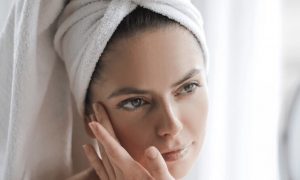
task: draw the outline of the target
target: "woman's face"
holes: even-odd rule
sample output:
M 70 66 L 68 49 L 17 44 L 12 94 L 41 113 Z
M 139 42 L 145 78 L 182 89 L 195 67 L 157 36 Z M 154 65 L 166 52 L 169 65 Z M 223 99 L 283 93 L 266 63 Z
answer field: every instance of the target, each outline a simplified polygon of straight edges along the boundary
M 104 57 L 105 65 L 102 72 L 101 81 L 92 85 L 93 102 L 101 102 L 108 114 L 115 132 L 121 144 L 131 155 L 137 161 L 141 162 L 144 150 L 150 146 L 156 146 L 163 156 L 172 175 L 177 178 L 184 177 L 195 161 L 198 154 L 201 148 L 204 136 L 206 119 L 208 110 L 208 99 L 206 77 L 202 52 L 196 40 L 190 32 L 181 27 L 171 26 L 168 27 L 139 33 L 132 37 L 119 40 L 113 45 L 113 49 Z

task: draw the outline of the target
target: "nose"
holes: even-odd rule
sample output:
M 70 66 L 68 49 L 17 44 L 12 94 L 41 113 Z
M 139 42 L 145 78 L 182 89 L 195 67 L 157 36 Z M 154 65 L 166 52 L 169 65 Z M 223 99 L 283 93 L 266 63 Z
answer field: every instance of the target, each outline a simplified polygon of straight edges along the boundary
M 183 125 L 179 117 L 175 108 L 170 103 L 165 105 L 161 108 L 160 107 L 161 115 L 159 119 L 158 119 L 159 121 L 157 130 L 157 134 L 162 137 L 172 137 L 177 135 L 183 129 Z

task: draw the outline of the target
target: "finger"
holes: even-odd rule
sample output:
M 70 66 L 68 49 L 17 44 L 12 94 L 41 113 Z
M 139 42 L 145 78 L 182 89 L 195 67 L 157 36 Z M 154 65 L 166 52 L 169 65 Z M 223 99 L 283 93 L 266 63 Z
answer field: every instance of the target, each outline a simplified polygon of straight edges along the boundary
M 118 142 L 118 140 L 113 129 L 110 119 L 108 116 L 108 115 L 102 104 L 98 103 L 94 103 L 93 105 L 93 109 L 94 109 L 97 120 L 101 123 L 104 128 L 110 133 L 112 137 L 116 139 Z
M 88 123 L 91 128 L 98 141 L 103 145 L 104 150 L 106 153 L 113 167 L 117 169 L 116 173 L 116 177 L 122 177 L 119 179 L 124 179 L 124 177 L 143 177 L 137 179 L 143 179 L 148 178 L 152 179 L 149 172 L 145 169 L 131 157 L 127 151 L 113 138 L 101 124 L 95 121 Z M 130 176 L 126 176 L 126 174 L 128 175 Z M 170 180 L 171 178 L 167 179 Z
M 158 149 L 153 146 L 151 146 L 145 150 L 146 162 L 146 168 L 154 179 L 158 179 L 165 180 L 165 179 L 169 180 L 174 179 L 171 175 L 168 170 L 168 168 L 162 156 L 158 150 Z
M 116 165 L 121 164 L 126 164 L 134 162 L 133 158 L 132 158 L 126 150 L 113 138 L 101 124 L 94 121 L 92 122 L 89 123 L 89 124 L 93 132 L 97 139 L 103 146 L 105 151 L 112 163 Z
M 109 133 L 115 140 L 119 143 L 119 142 L 116 136 L 112 126 L 111 121 L 103 105 L 99 102 L 93 104 L 93 109 L 95 113 L 95 115 L 98 121 Z M 116 177 L 118 177 L 122 176 L 122 173 L 119 167 L 118 169 L 118 166 L 111 166 L 111 164 L 109 164 L 110 166 L 109 168 L 113 170 Z M 107 157 L 106 153 L 105 150 L 102 150 L 104 157 L 106 157 L 106 159 L 109 159 L 111 163 L 110 157 Z
M 99 147 L 102 160 L 103 164 L 105 168 L 109 179 L 115 179 L 115 173 L 116 175 L 114 168 L 112 166 L 111 162 L 106 154 L 105 150 L 104 149 L 102 144 L 98 141 L 98 147 Z M 91 115 L 90 117 L 92 121 L 96 121 L 95 117 L 93 116 L 95 115 Z
M 96 152 L 92 145 L 87 144 L 82 146 L 86 155 L 92 167 L 93 167 L 96 172 L 98 176 L 101 180 L 108 180 L 107 172 L 105 170 L 103 163 Z
M 85 171 L 82 171 L 79 173 L 66 179 L 67 180 L 80 180 L 84 179 L 95 180 L 99 180 L 99 178 L 97 174 L 96 173 L 96 172 L 93 167 L 88 167 L 90 168 L 83 170 Z

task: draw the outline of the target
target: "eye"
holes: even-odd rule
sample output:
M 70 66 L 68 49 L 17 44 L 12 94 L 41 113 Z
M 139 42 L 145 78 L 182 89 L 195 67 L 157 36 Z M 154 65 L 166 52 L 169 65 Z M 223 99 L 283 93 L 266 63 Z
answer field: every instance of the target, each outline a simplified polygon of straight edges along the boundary
M 135 110 L 140 107 L 148 103 L 141 98 L 131 98 L 126 100 L 125 100 L 121 102 L 118 106 L 120 108 L 121 108 L 132 111 Z
M 182 90 L 180 90 L 179 94 L 183 94 L 183 95 L 192 93 L 193 92 L 197 89 L 195 88 L 201 87 L 201 85 L 199 83 L 195 82 L 191 82 L 186 84 L 182 87 Z

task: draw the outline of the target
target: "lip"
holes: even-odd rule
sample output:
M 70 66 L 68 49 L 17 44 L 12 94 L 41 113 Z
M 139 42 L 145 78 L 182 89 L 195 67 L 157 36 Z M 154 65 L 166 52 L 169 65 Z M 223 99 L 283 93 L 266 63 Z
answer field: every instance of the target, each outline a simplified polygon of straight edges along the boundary
M 190 146 L 190 144 L 182 146 L 181 146 L 178 148 L 173 148 L 173 150 L 170 150 L 166 152 L 162 153 L 162 155 L 165 161 L 170 162 L 179 160 L 185 157 L 187 154 L 189 150 Z

